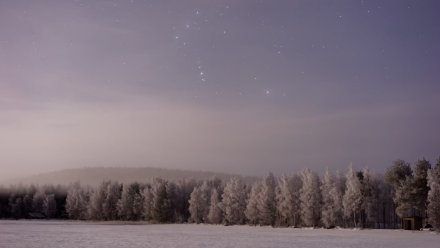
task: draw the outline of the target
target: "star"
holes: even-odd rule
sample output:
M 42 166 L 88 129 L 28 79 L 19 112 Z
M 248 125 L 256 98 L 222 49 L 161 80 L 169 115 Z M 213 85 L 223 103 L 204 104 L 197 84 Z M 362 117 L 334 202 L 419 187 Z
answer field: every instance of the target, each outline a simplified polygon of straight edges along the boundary
M 265 92 L 266 95 L 269 95 L 271 93 L 269 89 L 266 89 Z

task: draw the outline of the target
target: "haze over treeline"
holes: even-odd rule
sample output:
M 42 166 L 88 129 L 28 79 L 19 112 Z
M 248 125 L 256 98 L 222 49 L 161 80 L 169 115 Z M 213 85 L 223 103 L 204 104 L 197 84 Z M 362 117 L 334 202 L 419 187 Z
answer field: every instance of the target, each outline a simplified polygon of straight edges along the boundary
M 15 178 L 10 180 L 6 180 L 3 185 L 16 184 L 22 184 L 26 185 L 30 184 L 43 185 L 47 184 L 58 185 L 62 185 L 66 186 L 75 182 L 79 182 L 84 185 L 94 186 L 95 187 L 103 181 L 117 181 L 120 183 L 145 182 L 151 182 L 156 177 L 175 182 L 185 179 L 204 180 L 215 177 L 225 181 L 235 176 L 242 176 L 245 180 L 250 181 L 254 180 L 255 178 L 243 176 L 243 175 L 222 173 L 205 171 L 185 170 L 168 169 L 147 167 L 130 168 L 116 167 L 94 167 L 92 168 L 87 168 L 69 169 L 50 172 L 22 178 Z

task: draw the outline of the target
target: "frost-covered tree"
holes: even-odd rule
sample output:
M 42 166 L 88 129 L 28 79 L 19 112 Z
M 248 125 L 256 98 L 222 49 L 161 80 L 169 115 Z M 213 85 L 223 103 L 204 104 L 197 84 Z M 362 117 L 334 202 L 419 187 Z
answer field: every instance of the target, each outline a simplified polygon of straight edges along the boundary
M 57 206 L 54 194 L 47 194 L 45 198 L 43 204 L 44 214 L 45 214 L 47 218 L 51 218 L 55 217 L 57 209 Z
M 428 180 L 428 184 L 430 188 L 428 195 L 428 202 L 427 213 L 428 211 L 429 222 L 435 227 L 437 231 L 440 231 L 440 159 L 439 157 L 435 166 L 429 172 Z
M 337 221 L 338 216 L 337 214 L 339 210 L 337 205 L 341 197 L 335 183 L 334 177 L 327 168 L 324 175 L 321 186 L 322 200 L 322 205 L 321 220 L 325 228 L 329 228 L 337 225 Z
M 336 225 L 339 226 L 343 226 L 344 219 L 343 202 L 343 197 L 345 193 L 346 185 L 346 179 L 344 175 L 338 171 L 336 171 L 334 179 L 335 181 L 335 187 L 336 191 L 332 193 L 334 193 L 335 204 L 336 212 Z
M 91 193 L 89 202 L 88 207 L 88 218 L 94 220 L 103 220 L 105 215 L 104 209 L 103 208 L 105 200 L 107 197 L 108 186 L 110 185 L 110 181 L 104 181 Z
M 40 188 L 34 195 L 33 198 L 33 211 L 36 212 L 44 214 L 45 211 L 44 206 L 44 202 L 46 198 L 46 195 L 43 189 Z
M 153 197 L 152 190 L 150 185 L 148 185 L 143 189 L 142 194 L 144 201 L 144 205 L 143 214 L 144 220 L 150 221 L 152 218 L 153 201 Z
M 214 186 L 212 181 L 204 181 L 200 188 L 201 195 L 201 199 L 200 199 L 202 204 L 201 205 L 202 221 L 205 223 L 209 222 L 207 216 L 208 218 L 210 203 L 212 189 L 216 186 Z
M 362 207 L 362 211 L 365 216 L 362 219 L 364 224 L 366 223 L 370 225 L 372 223 L 377 223 L 380 215 L 380 203 L 379 205 L 380 190 L 382 186 L 380 183 L 380 179 L 374 174 L 372 174 L 368 168 L 365 168 L 362 174 L 362 192 L 363 196 Z
M 119 216 L 122 220 L 126 220 L 131 221 L 140 220 L 143 214 L 143 199 L 141 195 L 141 186 L 137 183 L 130 183 L 129 185 L 124 185 L 122 193 L 121 198 L 118 203 L 118 212 Z
M 385 172 L 385 178 L 386 182 L 393 186 L 393 198 L 394 202 L 397 206 L 396 209 L 396 213 L 401 217 L 411 210 L 412 206 L 411 199 L 412 199 L 412 195 L 410 190 L 412 182 L 413 172 L 411 168 L 410 164 L 402 160 L 396 160 L 389 169 Z
M 407 179 L 407 177 L 412 177 L 413 172 L 412 171 L 410 164 L 406 162 L 403 160 L 395 160 L 397 161 L 393 161 L 393 163 L 391 167 L 386 171 L 385 176 L 386 181 L 392 185 L 393 185 L 394 189 L 400 188 L 399 187 L 403 184 L 401 183 Z
M 307 168 L 301 172 L 302 186 L 300 193 L 301 209 L 301 218 L 304 225 L 310 227 L 314 227 L 319 225 L 321 210 L 321 204 L 320 181 L 318 175 L 314 172 Z
M 161 223 L 170 222 L 173 216 L 173 211 L 170 200 L 168 196 L 167 185 L 168 187 L 168 182 L 165 180 L 159 178 L 155 178 L 153 182 L 152 189 L 153 198 L 152 207 L 152 216 L 154 221 Z
M 221 204 L 217 188 L 213 188 L 212 191 L 211 195 L 210 204 L 209 210 L 207 218 L 209 223 L 214 224 L 220 224 L 222 221 L 222 215 Z
M 404 181 L 402 181 L 400 186 L 399 187 L 395 189 L 394 197 L 394 201 L 395 201 L 397 205 L 396 210 L 395 210 L 397 215 L 401 218 L 402 218 L 409 214 L 412 210 L 414 205 L 413 206 L 413 202 L 412 183 L 413 181 L 411 177 L 407 177 Z
M 260 221 L 260 217 L 258 205 L 259 205 L 259 198 L 261 190 L 261 182 L 259 181 L 253 184 L 248 198 L 246 207 L 245 211 L 245 215 L 247 219 L 249 224 L 253 225 L 257 225 Z
M 297 226 L 300 213 L 300 205 L 299 192 L 302 186 L 301 178 L 295 174 L 291 176 L 282 176 L 279 182 L 276 193 L 277 213 L 278 218 L 277 223 L 281 226 Z
M 188 221 L 190 222 L 197 223 L 202 223 L 203 221 L 203 217 L 205 206 L 204 207 L 204 202 L 202 199 L 202 192 L 201 187 L 196 187 L 191 194 L 189 202 L 189 207 L 190 217 Z
M 119 218 L 118 213 L 118 203 L 121 197 L 122 190 L 122 186 L 117 182 L 110 182 L 107 186 L 105 197 L 104 201 L 102 205 L 103 216 L 105 220 L 116 220 Z
M 261 190 L 259 196 L 259 203 L 258 205 L 260 217 L 260 225 L 275 225 L 276 209 L 276 202 L 275 195 L 276 183 L 274 175 L 270 172 L 269 175 L 265 177 L 262 183 Z
M 246 206 L 245 198 L 246 194 L 245 191 L 245 187 L 240 178 L 234 177 L 229 180 L 224 189 L 222 197 L 222 203 L 224 215 L 225 224 L 230 225 L 239 224 L 243 224 L 245 218 L 244 213 Z
M 413 195 L 412 199 L 414 208 L 421 212 L 425 212 L 427 205 L 427 200 L 429 188 L 428 183 L 428 172 L 431 168 L 430 162 L 425 159 L 422 159 L 416 162 L 414 173 L 414 176 L 412 184 L 412 191 Z
M 363 200 L 362 189 L 362 185 L 357 173 L 353 170 L 352 166 L 350 166 L 346 176 L 346 189 L 345 193 L 343 197 L 343 201 L 344 215 L 348 218 L 352 218 L 355 227 L 359 226 L 358 225 L 358 219 L 360 218 L 360 214 L 362 209 Z
M 293 202 L 293 206 L 292 210 L 293 210 L 292 214 L 293 220 L 293 226 L 296 227 L 300 225 L 301 217 L 301 200 L 300 196 L 302 187 L 302 180 L 299 174 L 293 174 L 290 178 L 289 180 L 291 187 L 292 198 Z
M 190 216 L 189 209 L 189 202 L 190 196 L 195 187 L 199 185 L 199 184 L 196 180 L 192 179 L 185 179 L 177 182 L 176 187 L 176 197 L 174 200 L 174 204 L 176 219 L 176 221 L 180 223 L 187 222 Z
M 167 203 L 169 207 L 168 212 L 168 218 L 167 222 L 171 222 L 173 223 L 176 221 L 177 217 L 176 201 L 178 197 L 177 198 L 178 190 L 177 185 L 173 182 L 168 182 L 166 186 L 167 199 Z
M 81 186 L 78 182 L 71 185 L 70 186 L 67 193 L 66 203 L 65 208 L 69 218 L 74 219 L 86 219 L 87 215 L 87 209 L 89 197 L 88 191 L 81 187 Z

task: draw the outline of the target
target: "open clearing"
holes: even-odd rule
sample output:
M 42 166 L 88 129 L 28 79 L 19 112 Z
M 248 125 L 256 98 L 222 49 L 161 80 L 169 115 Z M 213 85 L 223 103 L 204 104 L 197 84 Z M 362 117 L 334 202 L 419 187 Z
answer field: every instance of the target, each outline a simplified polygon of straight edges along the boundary
M 337 229 L 333 230 L 313 229 L 274 228 L 268 227 L 231 226 L 196 225 L 192 224 L 146 225 L 134 224 L 122 225 L 124 224 L 62 221 L 0 221 L 0 248 L 21 248 L 25 247 L 40 248 L 91 248 L 150 247 L 154 248 L 169 247 L 180 247 L 184 248 L 207 247 L 213 248 L 222 247 L 249 247 L 256 248 L 260 247 L 319 248 L 339 248 L 343 247 L 364 248 L 389 247 L 393 248 L 418 247 L 428 248 L 440 247 L 440 235 L 430 232 L 414 232 L 398 230 L 359 230 Z

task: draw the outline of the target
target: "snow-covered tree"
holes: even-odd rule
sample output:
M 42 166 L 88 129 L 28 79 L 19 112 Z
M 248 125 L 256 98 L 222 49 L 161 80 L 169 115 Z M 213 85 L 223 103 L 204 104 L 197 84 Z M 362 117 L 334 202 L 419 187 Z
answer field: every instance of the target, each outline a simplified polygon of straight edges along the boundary
M 319 225 L 321 210 L 321 204 L 320 181 L 318 175 L 314 172 L 307 168 L 301 172 L 302 186 L 300 193 L 301 209 L 301 218 L 304 225 L 310 227 L 314 227 Z
M 103 207 L 105 200 L 107 197 L 107 193 L 108 187 L 110 183 L 109 181 L 104 181 L 92 192 L 90 198 L 88 206 L 88 218 L 94 220 L 103 220 L 104 218 L 104 212 Z
M 159 178 L 155 178 L 153 182 L 152 189 L 153 198 L 152 207 L 152 216 L 154 221 L 161 223 L 169 222 L 172 218 L 173 214 L 171 203 L 168 194 L 167 188 L 168 182 L 165 180 Z
M 397 205 L 396 210 L 395 210 L 397 215 L 401 218 L 405 217 L 407 215 L 412 212 L 413 206 L 413 202 L 412 183 L 413 181 L 411 177 L 407 177 L 404 181 L 401 182 L 401 186 L 399 187 L 395 190 L 394 199 Z
M 346 176 L 346 189 L 345 193 L 343 197 L 343 201 L 344 215 L 348 218 L 352 218 L 355 227 L 359 226 L 358 225 L 358 219 L 360 218 L 360 214 L 362 209 L 363 200 L 362 189 L 362 185 L 357 173 L 353 170 L 352 166 L 350 166 Z
M 116 220 L 119 218 L 118 213 L 118 203 L 121 197 L 122 190 L 122 186 L 117 182 L 110 182 L 107 186 L 106 192 L 105 196 L 106 196 L 102 205 L 103 216 L 105 220 Z
M 275 195 L 276 183 L 274 175 L 271 172 L 267 177 L 265 177 L 262 183 L 261 190 L 259 196 L 259 201 L 260 201 L 258 205 L 260 217 L 260 225 L 275 225 L 276 209 L 276 202 Z
M 413 204 L 415 209 L 421 212 L 425 212 L 427 207 L 427 200 L 429 188 L 428 183 L 428 172 L 431 168 L 430 162 L 425 159 L 422 159 L 416 162 L 414 173 L 414 178 L 412 184 L 413 199 Z
M 386 181 L 393 186 L 393 199 L 396 205 L 396 213 L 401 217 L 407 213 L 412 209 L 412 198 L 413 196 L 410 190 L 412 182 L 413 174 L 410 164 L 402 160 L 396 160 L 390 168 L 386 171 L 385 176 Z
M 131 183 L 127 185 L 124 185 L 122 193 L 121 198 L 118 203 L 118 214 L 122 220 L 130 220 L 128 221 L 140 220 L 143 214 L 143 199 L 141 195 L 141 186 L 137 183 Z
M 325 228 L 329 228 L 337 225 L 337 221 L 338 216 L 337 214 L 339 210 L 337 205 L 341 197 L 335 183 L 334 177 L 327 168 L 324 175 L 321 186 L 322 200 L 322 205 L 321 220 Z
M 45 214 L 47 218 L 51 218 L 55 217 L 57 209 L 56 201 L 55 199 L 55 195 L 53 194 L 47 194 L 45 198 L 43 204 L 44 214 Z
M 301 217 L 301 198 L 300 198 L 302 186 L 302 181 L 301 176 L 297 174 L 293 174 L 290 178 L 289 180 L 291 189 L 293 204 L 292 212 L 293 222 L 293 226 L 296 227 L 300 225 Z
M 242 182 L 240 178 L 234 177 L 229 180 L 224 189 L 222 197 L 222 203 L 224 215 L 225 224 L 243 224 L 245 219 L 244 212 L 246 207 L 245 196 L 246 195 L 245 191 L 245 187 Z
M 284 175 L 280 179 L 276 192 L 276 197 L 277 215 L 278 219 L 277 221 L 278 225 L 283 226 L 294 226 L 294 208 L 295 206 L 293 190 L 294 191 L 292 178 Z
M 209 222 L 207 217 L 208 217 L 209 210 L 210 204 L 211 194 L 213 187 L 216 187 L 212 184 L 214 183 L 209 181 L 204 181 L 200 188 L 201 194 L 201 203 L 202 221 L 205 223 Z
M 197 223 L 202 223 L 203 221 L 203 217 L 205 206 L 204 207 L 204 202 L 202 199 L 202 192 L 201 187 L 195 187 L 192 193 L 191 194 L 189 202 L 189 207 L 190 217 L 188 221 L 190 222 Z
M 40 188 L 34 195 L 33 198 L 33 211 L 36 212 L 44 214 L 45 211 L 44 206 L 44 202 L 46 198 L 46 195 L 43 189 Z
M 428 195 L 428 206 L 427 210 L 428 212 L 429 222 L 438 230 L 436 231 L 440 231 L 440 158 L 439 158 L 435 166 L 429 172 L 428 180 L 428 184 L 430 188 Z
M 142 194 L 144 201 L 144 203 L 143 216 L 145 220 L 150 221 L 152 218 L 153 201 L 153 197 L 152 190 L 150 185 L 148 185 L 143 189 Z
M 379 194 L 380 196 L 379 179 L 375 175 L 370 172 L 368 168 L 365 168 L 362 174 L 363 175 L 362 184 L 363 190 L 362 188 L 363 199 L 362 206 L 362 210 L 365 215 L 363 222 L 373 223 L 377 222 L 379 215 Z
M 247 219 L 249 224 L 253 225 L 257 225 L 260 221 L 260 217 L 258 205 L 259 205 L 259 198 L 262 186 L 260 181 L 253 183 L 248 199 L 245 211 L 245 215 Z
M 336 191 L 334 193 L 335 206 L 336 212 L 336 225 L 339 226 L 343 226 L 344 215 L 343 206 L 343 197 L 345 193 L 346 187 L 346 179 L 344 175 L 338 171 L 336 171 L 334 179 L 335 181 L 335 187 Z
M 217 188 L 213 188 L 212 191 L 211 195 L 210 204 L 209 210 L 207 218 L 209 223 L 214 224 L 220 224 L 222 221 L 222 213 L 220 201 L 218 192 Z
M 69 218 L 74 219 L 86 219 L 87 215 L 87 209 L 89 197 L 88 191 L 87 191 L 81 187 L 81 186 L 78 182 L 71 185 L 70 186 L 67 193 L 66 203 L 65 208 Z
M 185 179 L 179 181 L 176 186 L 177 186 L 177 191 L 176 198 L 174 202 L 176 214 L 176 221 L 181 223 L 184 222 L 188 221 L 189 217 L 190 217 L 189 208 L 189 202 L 190 196 L 195 187 L 198 185 L 197 181 L 193 179 Z
M 394 189 L 395 189 L 399 188 L 402 184 L 402 182 L 406 180 L 408 176 L 409 177 L 412 177 L 413 173 L 410 164 L 402 160 L 395 160 L 397 161 L 393 161 L 393 163 L 391 167 L 386 171 L 385 176 L 386 181 L 392 185 L 393 185 Z

